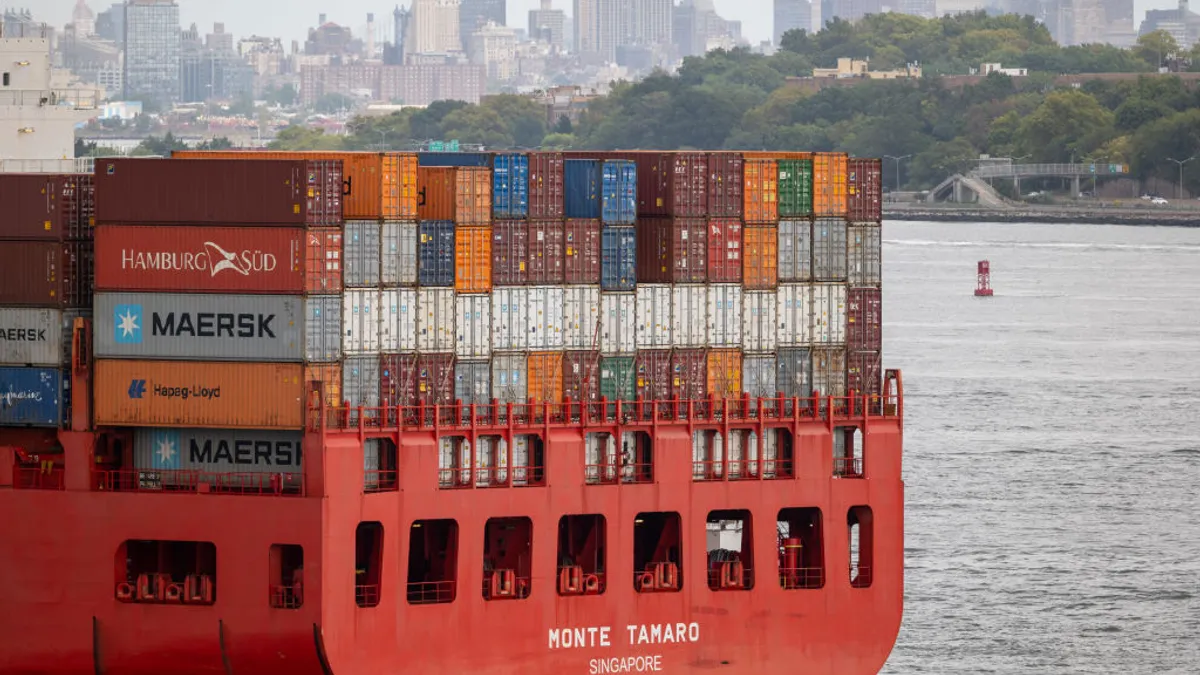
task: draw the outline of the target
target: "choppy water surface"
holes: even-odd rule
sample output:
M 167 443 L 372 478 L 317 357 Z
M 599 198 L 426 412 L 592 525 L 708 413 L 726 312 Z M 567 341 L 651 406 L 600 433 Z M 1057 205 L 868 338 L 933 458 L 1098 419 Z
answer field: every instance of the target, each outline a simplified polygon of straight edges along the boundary
M 903 369 L 906 393 L 906 591 L 904 624 L 885 673 L 1200 673 L 1200 361 L 1200 229 L 1107 226 L 888 223 L 884 227 L 885 365 Z M 976 260 L 991 259 L 996 297 L 980 300 L 972 296 Z

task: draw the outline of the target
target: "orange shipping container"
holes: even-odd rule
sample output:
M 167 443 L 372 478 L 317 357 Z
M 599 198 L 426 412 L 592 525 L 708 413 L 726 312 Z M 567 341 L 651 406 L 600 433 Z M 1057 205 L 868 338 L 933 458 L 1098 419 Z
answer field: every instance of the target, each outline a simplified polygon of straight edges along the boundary
M 310 228 L 306 231 L 305 272 L 305 289 L 308 293 L 319 294 L 328 294 L 341 293 L 343 286 L 343 234 L 341 228 Z
M 307 397 L 309 389 L 309 383 L 315 381 L 323 382 L 324 388 L 326 405 L 330 407 L 338 407 L 342 401 L 341 391 L 343 372 L 341 363 L 328 363 L 326 364 L 311 364 L 305 366 L 304 371 L 303 391 Z
M 813 207 L 816 216 L 846 216 L 848 207 L 847 185 L 848 177 L 848 156 L 844 153 L 815 153 L 813 157 Z
M 778 221 L 778 171 L 776 159 L 746 158 L 744 165 L 744 219 L 747 224 L 758 223 L 774 223 Z
M 742 352 L 737 349 L 710 350 L 707 357 L 707 386 L 706 391 L 715 398 L 740 398 L 742 391 Z
M 417 211 L 419 220 L 432 220 L 453 221 L 455 216 L 455 179 L 456 169 L 452 167 L 433 167 L 419 166 L 417 172 Z
M 492 192 L 493 182 L 491 169 L 480 167 L 459 167 L 456 174 L 455 214 L 454 218 L 456 225 L 486 225 L 491 222 L 492 210 Z
M 99 360 L 94 363 L 95 424 L 99 425 L 277 429 L 295 430 L 303 427 L 302 364 L 115 360 Z
M 744 261 L 743 278 L 744 287 L 748 290 L 774 289 L 778 283 L 778 234 L 776 226 L 746 226 L 743 230 L 743 257 Z
M 461 293 L 480 293 L 489 292 L 492 288 L 492 227 L 460 227 L 455 229 L 455 289 Z
M 563 396 L 563 352 L 534 352 L 529 355 L 527 364 L 528 368 L 528 397 L 537 402 L 546 401 L 556 403 L 561 401 Z

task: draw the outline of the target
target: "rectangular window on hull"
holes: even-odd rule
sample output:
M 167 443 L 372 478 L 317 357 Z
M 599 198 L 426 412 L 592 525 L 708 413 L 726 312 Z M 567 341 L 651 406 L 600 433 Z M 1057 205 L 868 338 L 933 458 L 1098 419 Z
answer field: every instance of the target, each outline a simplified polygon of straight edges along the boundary
M 678 592 L 682 587 L 682 528 L 680 514 L 673 512 L 647 512 L 638 514 L 634 523 L 634 589 L 640 593 L 659 592 Z
M 356 529 L 355 556 L 355 594 L 356 602 L 359 607 L 374 607 L 379 604 L 381 596 L 382 546 L 384 534 L 382 524 L 376 521 L 361 522 Z
M 271 607 L 283 609 L 296 609 L 303 605 L 303 549 L 300 545 L 282 544 L 272 544 L 269 554 L 270 588 Z
M 706 525 L 706 540 L 709 588 L 716 591 L 737 590 L 749 590 L 753 588 L 753 571 L 754 567 L 752 537 L 752 521 L 750 512 L 746 510 L 719 510 L 708 513 Z
M 398 490 L 397 449 L 395 443 L 390 439 L 379 438 L 366 440 L 363 445 L 364 453 L 364 492 L 369 493 Z
M 851 586 L 857 588 L 871 587 L 872 581 L 873 553 L 873 514 L 870 506 L 854 506 L 849 509 L 847 520 L 849 539 L 849 557 L 850 561 L 849 576 Z
M 626 483 L 653 483 L 653 451 L 650 436 L 645 432 L 623 432 L 619 444 L 612 434 L 605 432 L 592 432 L 585 435 L 585 479 L 587 484 L 592 485 Z
M 778 513 L 777 528 L 779 559 L 779 579 L 781 587 L 786 590 L 822 588 L 824 584 L 822 518 L 820 508 L 785 508 Z
M 485 530 L 483 565 L 484 577 L 482 592 L 486 600 L 528 599 L 531 591 L 532 523 L 528 517 L 489 518 Z
M 216 550 L 214 544 L 207 542 L 148 540 L 127 540 L 119 546 L 116 555 L 116 599 L 122 602 L 137 603 L 214 605 L 216 598 Z
M 567 515 L 560 519 L 558 529 L 558 557 L 556 562 L 558 577 L 558 593 L 563 596 L 582 595 L 599 595 L 604 593 L 606 586 L 605 564 L 606 548 L 606 521 L 603 515 Z
M 843 478 L 863 478 L 863 450 L 861 441 L 862 437 L 857 427 L 834 427 L 832 440 L 833 450 L 833 476 Z
M 453 519 L 415 521 L 410 528 L 407 585 L 406 594 L 409 604 L 432 604 L 453 602 L 456 596 L 458 526 Z

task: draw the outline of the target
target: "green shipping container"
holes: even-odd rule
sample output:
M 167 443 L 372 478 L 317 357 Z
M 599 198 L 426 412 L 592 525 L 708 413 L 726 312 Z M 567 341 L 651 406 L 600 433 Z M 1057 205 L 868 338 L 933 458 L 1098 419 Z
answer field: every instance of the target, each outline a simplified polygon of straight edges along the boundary
M 778 160 L 778 210 L 781 218 L 813 215 L 813 164 L 811 159 L 795 160 L 782 160 Z
M 600 395 L 610 400 L 622 400 L 631 401 L 635 400 L 635 357 L 602 357 L 600 361 Z

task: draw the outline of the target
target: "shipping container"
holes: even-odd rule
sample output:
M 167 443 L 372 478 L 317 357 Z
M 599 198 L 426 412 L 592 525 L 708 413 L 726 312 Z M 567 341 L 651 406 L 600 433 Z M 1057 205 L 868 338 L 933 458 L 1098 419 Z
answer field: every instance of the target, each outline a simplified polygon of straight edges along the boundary
M 880 351 L 849 351 L 846 356 L 847 366 L 847 377 L 846 390 L 848 395 L 852 390 L 857 395 L 880 396 L 882 391 L 882 368 Z
M 380 398 L 381 377 L 380 370 L 381 361 L 378 353 L 369 355 L 349 356 L 343 361 L 343 373 L 342 396 L 352 409 L 357 407 L 372 408 L 381 407 Z
M 679 400 L 700 400 L 706 398 L 707 392 L 708 372 L 706 350 L 702 349 L 674 349 L 671 353 L 671 398 Z
M 878 351 L 882 349 L 882 294 L 880 289 L 852 289 L 848 291 L 846 340 L 849 351 Z
M 508 354 L 496 354 L 492 360 L 492 397 L 500 403 L 526 403 L 528 398 L 528 366 L 526 354 Z
M 847 188 L 848 156 L 844 153 L 821 152 L 813 154 L 813 211 L 816 216 L 832 216 L 845 217 L 847 213 Z
M 708 329 L 708 296 L 706 287 L 702 285 L 674 285 L 672 289 L 672 303 L 671 338 L 673 347 L 701 347 L 705 345 Z
M 566 159 L 564 163 L 564 208 L 567 219 L 601 219 L 601 204 L 600 161 L 592 159 Z
M 600 360 L 600 395 L 610 401 L 620 400 L 631 401 L 637 397 L 635 356 L 602 356 Z
M 343 298 L 336 295 L 312 295 L 304 298 L 304 316 L 305 360 L 312 362 L 329 362 L 341 360 Z
M 735 218 L 740 220 L 744 212 L 744 159 L 741 153 L 733 152 L 713 152 L 708 154 L 708 184 L 707 215 L 711 218 Z
M 879 223 L 882 219 L 882 168 L 880 159 L 853 158 L 848 160 L 847 193 L 848 220 L 859 222 Z
M 381 283 L 386 287 L 404 286 L 416 284 L 418 267 L 417 252 L 417 223 L 410 221 L 384 221 L 381 226 Z
M 343 330 L 342 349 L 345 356 L 379 353 L 381 324 L 380 291 L 376 289 L 347 289 L 343 296 L 342 330 Z
M 587 351 L 566 351 L 563 355 L 563 397 L 569 397 L 571 401 L 580 401 L 593 402 L 598 401 L 601 395 L 600 353 L 597 349 Z
M 305 357 L 305 313 L 302 298 L 298 296 L 177 294 L 159 293 L 99 293 L 95 295 L 93 342 L 94 355 L 99 358 L 130 358 L 148 360 L 202 360 L 280 362 L 302 362 Z
M 635 227 L 614 227 L 604 226 L 601 233 L 601 288 L 607 291 L 622 291 L 633 290 L 636 284 L 636 258 L 637 252 Z
M 381 224 L 376 221 L 363 221 L 349 221 L 345 224 L 343 242 L 343 282 L 345 287 L 375 287 L 381 284 Z
M 778 211 L 778 176 L 776 159 L 746 158 L 744 162 L 744 221 L 748 224 L 774 224 L 779 220 Z
M 742 254 L 743 232 L 741 220 L 732 218 L 712 218 L 707 221 L 707 280 L 714 283 L 740 283 L 743 278 L 743 258 Z
M 743 359 L 741 350 L 735 349 L 714 349 L 707 352 L 706 377 L 706 387 L 707 393 L 718 399 L 725 398 L 741 398 L 743 379 Z
M 47 366 L 60 366 L 69 362 L 63 359 L 68 347 L 64 344 L 63 335 L 73 335 L 69 319 L 62 310 L 30 308 L 0 308 L 0 364 L 22 366 L 28 365 Z
M 713 284 L 708 286 L 707 297 L 707 323 L 706 346 L 715 347 L 740 347 L 742 340 L 742 309 L 743 297 L 742 286 L 735 284 Z
M 813 210 L 813 162 L 811 158 L 801 159 L 779 159 L 777 163 L 778 167 L 778 212 L 780 219 L 811 217 Z
M 786 397 L 797 397 L 804 398 L 812 395 L 812 351 L 806 348 L 781 348 L 777 353 L 776 389 Z
M 569 219 L 565 225 L 565 282 L 571 284 L 599 284 L 601 280 L 601 223 L 597 220 Z
M 491 329 L 493 349 L 501 351 L 512 350 L 525 350 L 530 348 L 531 324 L 531 292 L 529 288 L 511 287 L 507 288 L 496 288 L 493 293 Z
M 456 320 L 457 312 L 454 290 L 445 288 L 417 288 L 417 351 L 435 353 L 442 352 L 454 352 L 456 339 Z
M 454 151 L 440 152 L 421 152 L 417 153 L 419 165 L 423 167 L 491 167 L 492 153 L 478 152 L 462 152 Z
M 777 293 L 777 340 L 780 347 L 806 346 L 812 341 L 812 317 L 813 289 L 812 284 L 780 284 Z
M 421 221 L 419 227 L 418 254 L 418 282 L 420 286 L 454 286 L 454 279 L 456 262 L 455 257 L 455 230 L 453 222 L 447 220 Z
M 707 193 L 710 180 L 708 172 L 708 155 L 702 152 L 646 152 L 636 154 L 637 178 L 638 215 L 649 215 L 685 217 L 703 217 L 707 214 L 708 200 Z
M 469 361 L 457 360 L 455 366 L 454 399 L 465 405 L 485 405 L 491 402 L 491 364 L 489 360 L 477 361 Z
M 492 289 L 492 227 L 469 227 L 455 227 L 455 289 L 461 293 L 486 293 Z
M 96 360 L 94 364 L 94 418 L 97 425 L 277 429 L 299 429 L 303 427 L 303 367 L 299 364 L 113 360 Z
M 773 352 L 777 346 L 778 298 L 776 291 L 748 291 L 742 294 L 742 328 L 741 346 L 747 353 L 758 352 Z
M 44 240 L 53 241 L 91 239 L 91 217 L 94 211 L 94 198 L 93 177 L 88 174 L 48 174 L 13 173 L 0 175 L 0 204 L 5 205 L 0 215 L 0 240 Z
M 844 344 L 846 340 L 847 310 L 847 287 L 842 284 L 814 284 L 812 288 L 812 318 L 811 322 L 814 345 L 823 345 Z
M 670 350 L 637 350 L 635 362 L 634 398 L 640 398 L 647 401 L 664 401 L 672 399 L 672 362 Z
M 70 382 L 59 369 L 32 367 L 0 367 L 0 426 L 59 427 L 68 418 L 69 392 Z
M 94 263 L 94 252 L 91 242 L 24 241 L 20 242 L 6 242 L 0 245 L 0 305 L 29 307 L 68 308 L 90 307 L 92 299 L 92 267 Z
M 528 283 L 533 284 L 562 284 L 565 280 L 565 226 L 562 221 L 532 220 L 528 223 L 529 271 Z
M 636 333 L 636 345 L 638 349 L 662 349 L 672 347 L 672 286 L 664 284 L 639 284 L 636 291 L 636 307 L 637 321 L 635 329 Z
M 492 227 L 492 281 L 494 285 L 523 285 L 529 282 L 529 225 L 524 221 L 505 220 L 496 222 Z
M 745 355 L 743 359 L 742 366 L 742 390 L 753 398 L 766 398 L 773 397 L 777 394 L 776 379 L 776 359 L 774 355 L 764 356 Z
M 564 291 L 564 345 L 565 349 L 588 350 L 598 350 L 600 337 L 599 331 L 600 301 L 600 292 L 598 286 L 565 286 Z
M 813 224 L 813 280 L 818 281 L 845 281 L 847 277 L 847 225 L 845 220 L 840 218 L 817 218 Z
M 747 226 L 743 231 L 744 245 L 744 269 L 743 284 L 747 290 L 764 290 L 773 289 L 778 285 L 779 258 L 778 254 L 779 236 L 777 226 Z
M 851 286 L 880 286 L 882 281 L 881 272 L 881 225 L 856 223 L 848 226 L 848 278 Z
M 533 152 L 528 155 L 529 159 L 529 200 L 528 217 L 532 219 L 561 219 L 565 217 L 564 206 L 564 161 L 562 153 L 554 152 Z
M 626 354 L 634 353 L 636 346 L 636 295 L 632 293 L 613 293 L 601 292 L 600 297 L 600 318 L 601 322 L 600 339 L 600 349 L 605 355 Z
M 478 167 L 461 167 L 456 170 L 455 212 L 454 219 L 456 225 L 470 225 L 481 226 L 490 224 L 492 217 L 492 172 L 490 168 Z
M 554 403 L 561 402 L 563 398 L 563 370 L 564 364 L 562 351 L 551 351 L 547 352 L 533 352 L 529 354 L 527 365 L 528 379 L 528 397 L 537 402 L 549 402 Z
M 414 220 L 418 218 L 417 157 L 412 153 L 385 152 L 382 158 L 382 208 L 381 217 L 386 220 Z M 347 199 L 347 209 L 351 200 L 358 201 L 363 199 L 362 190 L 356 191 L 351 183 L 351 194 Z M 359 209 L 355 206 L 347 217 L 358 213 Z M 365 198 L 370 202 L 370 191 Z
M 339 228 L 311 228 L 303 232 L 304 242 L 303 262 L 291 264 L 292 269 L 301 269 L 303 274 L 302 287 L 305 293 L 316 294 L 339 293 L 343 290 L 343 231 Z M 261 259 L 264 270 L 274 275 L 274 270 L 270 268 L 271 258 L 266 254 L 259 256 L 257 250 L 243 249 L 241 255 L 242 265 L 239 269 L 247 269 L 250 276 L 264 276 L 249 265 Z M 236 275 L 226 275 L 222 287 L 211 290 L 230 290 L 249 291 L 240 286 Z M 206 255 L 221 254 L 213 251 L 205 242 Z M 170 228 L 176 230 L 197 230 L 200 228 Z M 214 265 L 219 268 L 224 264 L 218 260 Z M 277 258 L 276 265 L 288 259 Z M 258 287 L 262 283 L 256 279 L 253 286 Z M 101 232 L 112 229 L 107 225 Z M 204 228 L 211 232 L 218 228 Z M 260 292 L 268 292 L 268 288 L 262 288 Z M 168 284 L 167 289 L 173 288 Z
M 417 319 L 418 313 L 417 290 L 410 288 L 385 289 L 380 292 L 380 351 L 389 353 L 415 351 L 417 347 Z
M 490 357 L 491 345 L 492 298 L 491 294 L 473 295 L 458 294 L 456 298 L 456 355 L 459 359 L 486 358 Z
M 319 382 L 323 386 L 325 394 L 325 402 L 328 407 L 339 407 L 342 403 L 341 387 L 342 383 L 342 366 L 340 362 L 334 363 L 309 363 L 304 366 L 303 375 L 303 389 L 306 402 L 308 398 L 308 393 L 313 382 Z
M 846 392 L 846 355 L 845 348 L 820 348 L 812 350 L 812 386 L 813 390 L 823 396 L 845 396 Z
M 646 217 L 640 219 L 636 227 L 637 279 L 638 283 L 703 283 L 707 278 L 707 224 L 704 218 L 684 218 Z
M 529 331 L 528 349 L 547 350 L 561 349 L 564 347 L 565 329 L 564 304 L 565 300 L 563 287 L 538 286 L 528 288 L 528 324 L 522 327 Z
M 633 225 L 636 220 L 638 206 L 637 197 L 637 165 L 631 160 L 606 160 L 602 163 L 601 202 L 601 220 L 604 225 Z
M 193 471 L 205 473 L 289 473 L 299 474 L 302 470 L 302 433 L 293 431 L 278 431 L 157 427 L 135 429 L 133 433 L 134 467 L 142 471 Z M 298 482 L 299 476 L 291 479 Z
M 326 160 L 264 160 L 216 159 L 204 162 L 184 159 L 102 158 L 95 161 L 96 219 L 97 224 L 239 224 L 341 227 L 343 220 L 343 162 Z
M 380 391 L 380 398 L 381 406 L 396 407 L 402 407 L 413 406 L 417 404 L 417 356 L 413 354 L 384 354 L 379 357 Z
M 416 363 L 415 386 L 415 394 L 416 402 L 425 405 L 447 405 L 453 403 L 454 398 L 454 375 L 455 357 L 451 352 L 447 354 L 419 354 Z
M 528 155 L 521 153 L 496 153 L 493 158 L 493 218 L 498 219 L 523 219 L 529 216 L 529 206 L 530 168 Z
M 813 280 L 813 254 L 812 239 L 813 225 L 811 220 L 805 219 L 782 219 L 778 226 L 778 266 L 780 282 L 807 282 Z
M 456 207 L 456 169 L 451 167 L 427 167 L 422 165 L 418 167 L 417 178 L 417 203 L 418 221 L 454 221 Z

